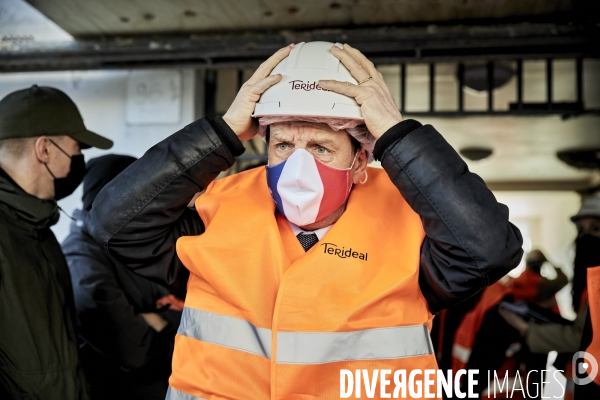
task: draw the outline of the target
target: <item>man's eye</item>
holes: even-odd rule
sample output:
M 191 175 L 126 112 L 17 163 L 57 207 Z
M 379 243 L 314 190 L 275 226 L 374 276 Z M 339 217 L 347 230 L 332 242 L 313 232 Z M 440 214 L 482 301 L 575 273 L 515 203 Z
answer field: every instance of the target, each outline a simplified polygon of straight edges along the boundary
M 288 149 L 288 145 L 284 143 L 281 143 L 277 145 L 277 149 L 280 150 L 286 150 Z
M 318 147 L 317 148 L 317 153 L 321 154 L 325 154 L 329 151 L 325 148 L 320 146 Z

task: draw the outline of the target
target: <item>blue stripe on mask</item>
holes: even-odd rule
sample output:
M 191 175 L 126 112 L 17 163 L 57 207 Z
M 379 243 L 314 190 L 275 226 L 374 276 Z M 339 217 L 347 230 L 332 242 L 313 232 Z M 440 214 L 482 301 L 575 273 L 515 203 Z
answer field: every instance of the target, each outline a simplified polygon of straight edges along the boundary
M 284 209 L 282 201 L 277 189 L 277 185 L 287 160 L 286 160 L 274 166 L 265 166 L 266 170 L 267 182 L 271 195 L 276 204 L 278 211 L 285 217 Z

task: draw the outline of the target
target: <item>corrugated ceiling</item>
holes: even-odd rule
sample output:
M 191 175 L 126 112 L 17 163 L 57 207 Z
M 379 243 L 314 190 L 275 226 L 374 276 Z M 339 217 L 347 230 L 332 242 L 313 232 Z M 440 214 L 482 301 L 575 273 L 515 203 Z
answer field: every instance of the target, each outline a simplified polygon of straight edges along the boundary
M 73 36 L 224 31 L 312 28 L 376 25 L 401 23 L 434 22 L 475 19 L 488 19 L 561 13 L 572 10 L 573 0 L 328 0 L 149 0 L 26 0 Z

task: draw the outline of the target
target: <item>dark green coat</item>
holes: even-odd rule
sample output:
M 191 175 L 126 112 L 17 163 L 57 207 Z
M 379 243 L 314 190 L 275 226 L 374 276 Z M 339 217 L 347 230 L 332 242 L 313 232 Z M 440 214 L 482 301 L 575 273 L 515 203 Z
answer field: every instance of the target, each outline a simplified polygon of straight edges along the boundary
M 50 228 L 59 219 L 56 201 L 39 199 L 26 193 L 13 182 L 4 171 L 0 169 L 0 399 L 24 399 L 55 400 L 88 399 L 87 388 L 83 374 L 79 365 L 77 341 L 74 322 L 74 304 L 69 271 L 60 246 Z

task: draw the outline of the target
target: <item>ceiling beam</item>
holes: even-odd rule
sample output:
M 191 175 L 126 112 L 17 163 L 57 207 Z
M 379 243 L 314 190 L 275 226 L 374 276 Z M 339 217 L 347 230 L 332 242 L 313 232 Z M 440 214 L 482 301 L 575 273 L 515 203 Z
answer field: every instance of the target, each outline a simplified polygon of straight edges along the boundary
M 352 44 L 377 64 L 453 61 L 476 59 L 499 60 L 524 58 L 531 59 L 590 57 L 600 57 L 600 48 L 596 45 L 600 39 L 600 27 L 595 25 L 516 24 L 497 26 L 444 26 L 407 28 L 389 27 L 266 32 L 258 33 L 208 34 L 114 37 L 91 38 L 59 43 L 0 43 L 0 72 L 70 70 L 189 67 L 201 69 L 231 67 L 255 67 L 278 49 L 292 42 L 311 41 L 319 40 Z

